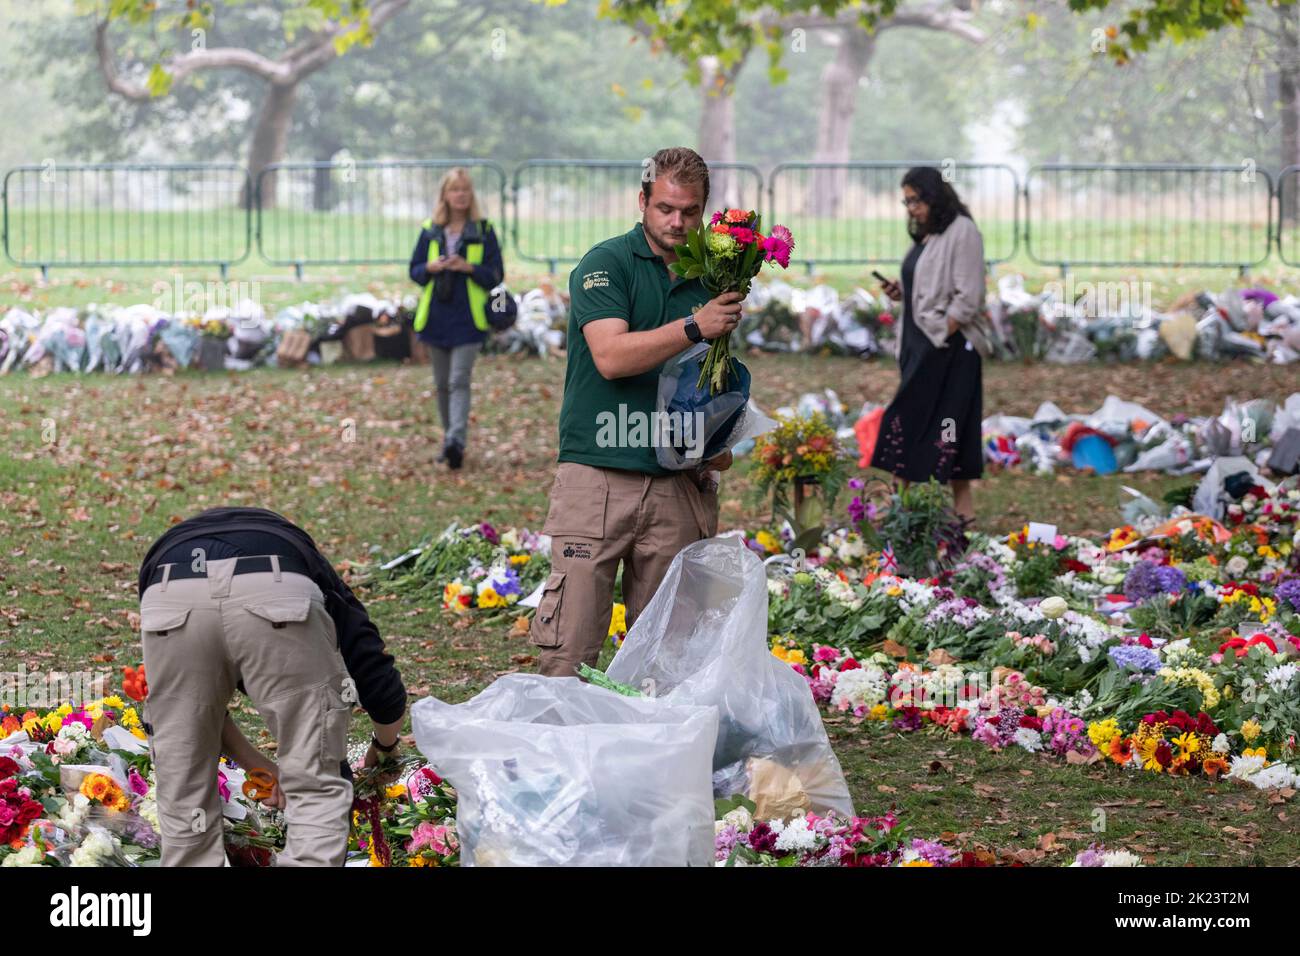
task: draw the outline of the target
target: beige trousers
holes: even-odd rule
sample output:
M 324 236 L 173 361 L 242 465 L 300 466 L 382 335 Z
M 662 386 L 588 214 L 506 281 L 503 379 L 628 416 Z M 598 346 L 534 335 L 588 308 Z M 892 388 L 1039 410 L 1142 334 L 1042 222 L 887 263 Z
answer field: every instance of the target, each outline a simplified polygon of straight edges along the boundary
M 573 676 L 579 662 L 594 667 L 610 626 L 615 578 L 620 561 L 623 565 L 622 584 L 628 629 L 655 593 L 675 555 L 686 545 L 717 534 L 718 504 L 716 491 L 703 493 L 686 473 L 659 477 L 568 462 L 558 465 L 543 533 L 552 536 L 552 570 L 530 629 L 530 642 L 540 648 L 539 671 L 545 676 Z
M 272 571 L 233 575 L 236 558 L 208 561 L 207 577 L 163 581 L 149 586 L 141 600 L 142 643 L 149 686 L 146 717 L 152 726 L 151 749 L 156 777 L 163 866 L 224 865 L 222 806 L 216 774 L 225 709 L 240 679 L 277 743 L 276 762 L 286 801 L 287 841 L 276 865 L 341 866 L 345 858 L 352 800 L 352 783 L 341 775 L 352 709 L 341 697 L 346 670 L 320 588 L 308 577 L 295 573 Z

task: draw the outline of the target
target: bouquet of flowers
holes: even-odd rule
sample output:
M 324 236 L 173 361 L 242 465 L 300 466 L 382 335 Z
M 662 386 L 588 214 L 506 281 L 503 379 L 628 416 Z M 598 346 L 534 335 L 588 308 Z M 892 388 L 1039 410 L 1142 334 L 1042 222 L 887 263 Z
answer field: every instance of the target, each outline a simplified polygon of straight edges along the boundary
M 801 544 L 809 551 L 821 537 L 821 525 L 825 512 L 831 509 L 847 477 L 847 459 L 840 448 L 835 432 L 821 412 L 815 412 L 810 416 L 778 415 L 776 428 L 759 438 L 754 450 L 750 476 L 763 494 L 772 493 L 774 515 L 789 520 L 797 538 L 809 529 L 815 529 L 815 537 Z M 820 484 L 826 496 L 824 501 L 805 494 L 809 484 Z M 789 505 L 793 491 L 793 508 Z
M 765 237 L 760 231 L 761 219 L 757 212 L 728 208 L 714 213 L 707 225 L 702 225 L 688 234 L 687 242 L 674 248 L 678 259 L 672 264 L 673 271 L 685 278 L 699 278 L 713 296 L 733 291 L 747 296 L 752 281 L 765 262 L 774 262 L 787 269 L 794 241 L 788 228 L 778 225 Z M 711 395 L 726 391 L 734 373 L 729 337 L 723 336 L 713 341 L 703 361 L 697 387 L 702 389 L 707 382 Z

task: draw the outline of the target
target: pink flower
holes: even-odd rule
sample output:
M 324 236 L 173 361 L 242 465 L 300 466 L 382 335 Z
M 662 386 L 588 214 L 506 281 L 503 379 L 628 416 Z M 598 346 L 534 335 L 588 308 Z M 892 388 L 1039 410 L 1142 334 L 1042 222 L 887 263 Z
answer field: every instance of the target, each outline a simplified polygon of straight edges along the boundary
M 743 245 L 747 245 L 755 241 L 755 236 L 754 231 L 746 227 L 734 226 L 730 230 L 731 237 L 737 242 Z
M 442 783 L 442 779 L 435 773 L 431 767 L 426 766 L 420 768 L 411 775 L 407 782 L 408 792 L 412 801 L 418 801 L 435 790 L 437 786 Z
M 412 831 L 412 837 L 406 848 L 409 853 L 413 853 L 423 848 L 427 847 L 440 855 L 448 855 L 456 850 L 458 844 L 454 832 L 447 825 L 435 825 L 425 820 Z
M 65 726 L 71 722 L 81 723 L 87 730 L 91 730 L 93 726 L 93 721 L 83 710 L 71 713 L 62 721 Z
M 16 810 L 10 805 L 0 801 L 0 828 L 8 827 L 12 825 L 16 816 Z
M 820 662 L 833 662 L 839 657 L 838 652 L 834 648 L 827 646 L 818 646 L 814 652 L 814 660 Z
M 147 782 L 133 766 L 128 773 L 128 782 L 130 790 L 137 795 L 143 796 L 147 794 L 149 788 Z
M 783 268 L 788 268 L 791 253 L 794 247 L 794 241 L 791 233 L 787 227 L 776 225 L 763 243 L 763 249 L 766 254 L 767 261 L 775 261 Z
M 218 790 L 224 802 L 229 802 L 231 797 L 228 780 L 224 772 L 218 770 Z

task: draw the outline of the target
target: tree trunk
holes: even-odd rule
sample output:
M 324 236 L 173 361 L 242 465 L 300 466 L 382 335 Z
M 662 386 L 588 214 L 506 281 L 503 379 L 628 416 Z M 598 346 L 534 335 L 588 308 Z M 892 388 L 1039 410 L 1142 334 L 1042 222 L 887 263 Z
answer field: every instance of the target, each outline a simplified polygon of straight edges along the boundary
M 850 161 L 853 120 L 860 80 L 874 52 L 876 39 L 857 28 L 839 32 L 836 55 L 823 71 L 814 163 L 844 164 Z M 837 214 L 843 198 L 847 177 L 846 170 L 814 168 L 809 206 L 813 215 L 832 217 Z
M 285 154 L 297 92 L 297 84 L 271 84 L 258 116 L 249 150 L 248 169 L 255 192 L 259 175 L 266 166 L 281 161 Z M 265 210 L 276 207 L 277 185 L 277 176 L 272 172 L 264 178 L 261 185 L 261 205 Z M 244 196 L 245 205 L 249 205 L 254 197 Z
M 721 162 L 734 163 L 736 159 L 736 147 L 733 80 L 740 65 L 728 72 L 722 71 L 715 57 L 704 57 L 700 59 L 702 103 L 697 150 L 710 164 Z M 741 205 L 738 182 L 733 172 L 725 169 L 710 169 L 710 209 L 725 205 Z
M 334 155 L 342 148 L 341 144 L 333 144 L 329 148 L 317 151 L 325 155 L 318 155 L 316 161 L 321 164 L 313 169 L 313 181 L 312 208 L 317 211 L 324 212 L 330 211 L 338 201 L 338 192 L 334 184 L 334 175 L 335 171 L 333 159 Z

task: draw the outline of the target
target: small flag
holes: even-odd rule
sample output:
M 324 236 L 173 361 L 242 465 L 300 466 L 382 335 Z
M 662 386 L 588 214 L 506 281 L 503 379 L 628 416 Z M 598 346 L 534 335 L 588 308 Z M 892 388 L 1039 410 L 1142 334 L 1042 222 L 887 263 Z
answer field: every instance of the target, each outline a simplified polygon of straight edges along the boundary
M 882 572 L 891 572 L 896 571 L 898 566 L 891 543 L 887 543 L 882 552 L 879 559 L 879 566 Z

